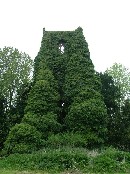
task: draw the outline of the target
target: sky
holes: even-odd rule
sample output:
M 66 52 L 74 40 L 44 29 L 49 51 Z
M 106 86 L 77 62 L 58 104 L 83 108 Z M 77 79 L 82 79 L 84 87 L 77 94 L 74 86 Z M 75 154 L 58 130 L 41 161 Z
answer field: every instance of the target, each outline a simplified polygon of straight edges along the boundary
M 24 52 L 30 55 L 31 58 L 34 59 L 39 51 L 43 34 L 43 28 L 50 31 L 69 31 L 74 30 L 79 27 L 79 26 L 83 28 L 83 33 L 88 44 L 90 53 L 90 57 L 92 60 L 96 71 L 100 72 L 100 71 L 104 72 L 108 68 L 112 66 L 115 62 L 123 64 L 125 67 L 130 69 L 130 0 L 0 0 L 0 48 L 3 48 L 5 46 L 10 46 L 16 48 L 20 51 Z

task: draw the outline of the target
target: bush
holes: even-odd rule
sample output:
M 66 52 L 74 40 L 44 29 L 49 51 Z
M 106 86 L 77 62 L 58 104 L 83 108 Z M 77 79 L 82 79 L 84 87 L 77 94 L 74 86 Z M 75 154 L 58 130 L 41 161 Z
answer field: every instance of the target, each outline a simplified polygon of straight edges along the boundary
M 66 117 L 65 118 L 65 123 L 68 130 L 76 132 L 75 131 L 81 132 L 86 135 L 86 137 L 91 147 L 93 146 L 94 148 L 98 146 L 97 145 L 103 145 L 106 139 L 107 129 L 107 115 L 105 107 L 104 102 L 101 101 L 100 98 L 93 98 L 93 95 L 92 98 L 85 100 L 80 101 L 80 97 L 74 98 L 76 99 L 69 108 L 69 111 Z M 86 93 L 86 99 L 89 94 Z
M 66 133 L 53 135 L 49 137 L 46 143 L 47 146 L 55 148 L 63 146 L 78 147 L 86 147 L 87 145 L 87 140 L 84 135 L 80 134 L 81 133 L 77 133 L 69 132 L 71 133 Z
M 111 173 L 120 172 L 126 172 L 129 167 L 128 167 L 126 159 L 126 156 L 129 156 L 127 152 L 127 155 L 125 152 L 119 151 L 115 149 L 111 148 L 108 148 L 108 149 L 104 151 L 98 155 L 93 159 L 93 172 L 113 172 Z
M 63 149 L 50 150 L 50 149 L 41 150 L 37 152 L 30 154 L 13 154 L 8 157 L 4 158 L 0 162 L 0 168 L 11 168 L 17 170 L 39 170 L 48 171 L 53 170 L 53 174 L 54 173 L 58 171 L 62 171 L 70 169 L 83 169 L 84 166 L 87 166 L 89 159 L 86 152 L 85 154 L 84 151 L 75 149 L 65 148 L 66 149 L 61 148 Z
M 7 157 L 5 157 L 1 158 L 0 163 L 0 168 L 2 169 L 7 168 L 5 169 L 26 170 L 40 170 L 49 172 L 54 173 L 58 173 L 59 171 L 63 171 L 67 170 L 72 171 L 79 173 L 130 173 L 130 153 L 117 150 L 113 148 L 109 148 L 105 150 L 101 150 L 100 152 L 96 150 L 93 155 L 93 151 L 86 151 L 88 150 L 82 148 L 78 148 L 62 147 L 63 148 L 54 149 L 46 148 L 42 150 L 35 152 L 31 154 L 13 154 Z
M 6 141 L 5 142 L 4 151 L 7 153 L 18 153 L 16 152 L 22 153 L 31 152 L 35 150 L 39 149 L 42 143 L 41 137 L 41 133 L 37 131 L 35 127 L 28 125 L 30 124 L 20 123 L 22 124 L 17 124 L 13 127 L 9 133 L 9 134 Z

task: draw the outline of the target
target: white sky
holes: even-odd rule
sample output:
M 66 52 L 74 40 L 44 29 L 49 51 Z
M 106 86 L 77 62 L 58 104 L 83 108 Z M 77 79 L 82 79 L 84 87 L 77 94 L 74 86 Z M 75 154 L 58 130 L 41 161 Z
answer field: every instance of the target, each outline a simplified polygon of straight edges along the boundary
M 74 30 L 80 25 L 83 29 L 85 38 L 89 45 L 90 55 L 93 62 L 97 71 L 103 71 L 110 67 L 114 62 L 121 63 L 130 69 L 130 4 L 130 0 L 0 0 L 0 48 L 3 48 L 5 46 L 11 46 L 17 48 L 21 51 L 25 52 L 30 55 L 33 60 L 38 53 L 40 46 L 43 33 L 44 26 L 46 30 Z

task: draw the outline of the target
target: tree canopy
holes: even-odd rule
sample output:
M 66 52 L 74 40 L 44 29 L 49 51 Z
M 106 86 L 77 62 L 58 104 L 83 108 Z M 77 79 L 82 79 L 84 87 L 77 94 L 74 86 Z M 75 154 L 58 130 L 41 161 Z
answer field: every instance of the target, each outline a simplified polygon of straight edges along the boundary
M 125 99 L 130 98 L 130 73 L 129 69 L 128 69 L 123 65 L 119 63 L 114 63 L 110 68 L 105 71 L 108 73 L 111 77 L 112 75 L 113 81 L 114 79 L 114 84 L 120 89 L 121 95 L 121 97 L 122 103 Z
M 0 49 L 0 88 L 2 95 L 6 98 L 7 102 L 7 104 L 6 108 L 10 109 L 12 105 L 16 104 L 15 103 L 15 97 L 21 85 L 29 82 L 31 78 L 31 75 L 33 67 L 33 62 L 29 55 L 25 53 L 20 52 L 18 49 L 11 47 L 5 47 L 2 49 Z
M 0 49 L 0 141 L 0 148 L 2 147 L 7 135 L 10 128 L 10 127 L 14 125 L 20 121 L 23 114 L 26 101 L 25 100 L 27 99 L 27 95 L 24 94 L 27 93 L 27 84 L 29 84 L 31 80 L 31 75 L 33 68 L 33 62 L 29 55 L 25 53 L 19 52 L 19 50 L 15 48 L 11 47 L 5 47 L 2 49 Z M 22 95 L 22 100 L 21 98 Z

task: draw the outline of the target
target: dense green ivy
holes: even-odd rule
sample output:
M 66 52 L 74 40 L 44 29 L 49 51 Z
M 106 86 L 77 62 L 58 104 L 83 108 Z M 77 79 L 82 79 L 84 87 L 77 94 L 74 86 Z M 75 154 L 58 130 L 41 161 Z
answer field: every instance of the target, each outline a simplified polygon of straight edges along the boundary
M 44 31 L 40 51 L 35 59 L 34 76 L 34 84 L 29 94 L 27 105 L 25 109 L 25 116 L 24 116 L 21 124 L 27 124 L 35 128 L 40 134 L 42 139 L 46 139 L 49 135 L 57 133 L 61 131 L 68 131 L 72 132 L 77 131 L 83 133 L 90 138 L 87 138 L 91 144 L 96 141 L 103 142 L 106 133 L 107 121 L 107 114 L 104 102 L 102 97 L 100 93 L 101 83 L 94 69 L 94 66 L 91 60 L 87 42 L 85 40 L 81 26 L 74 31 Z M 14 133 L 11 131 L 10 135 Z

